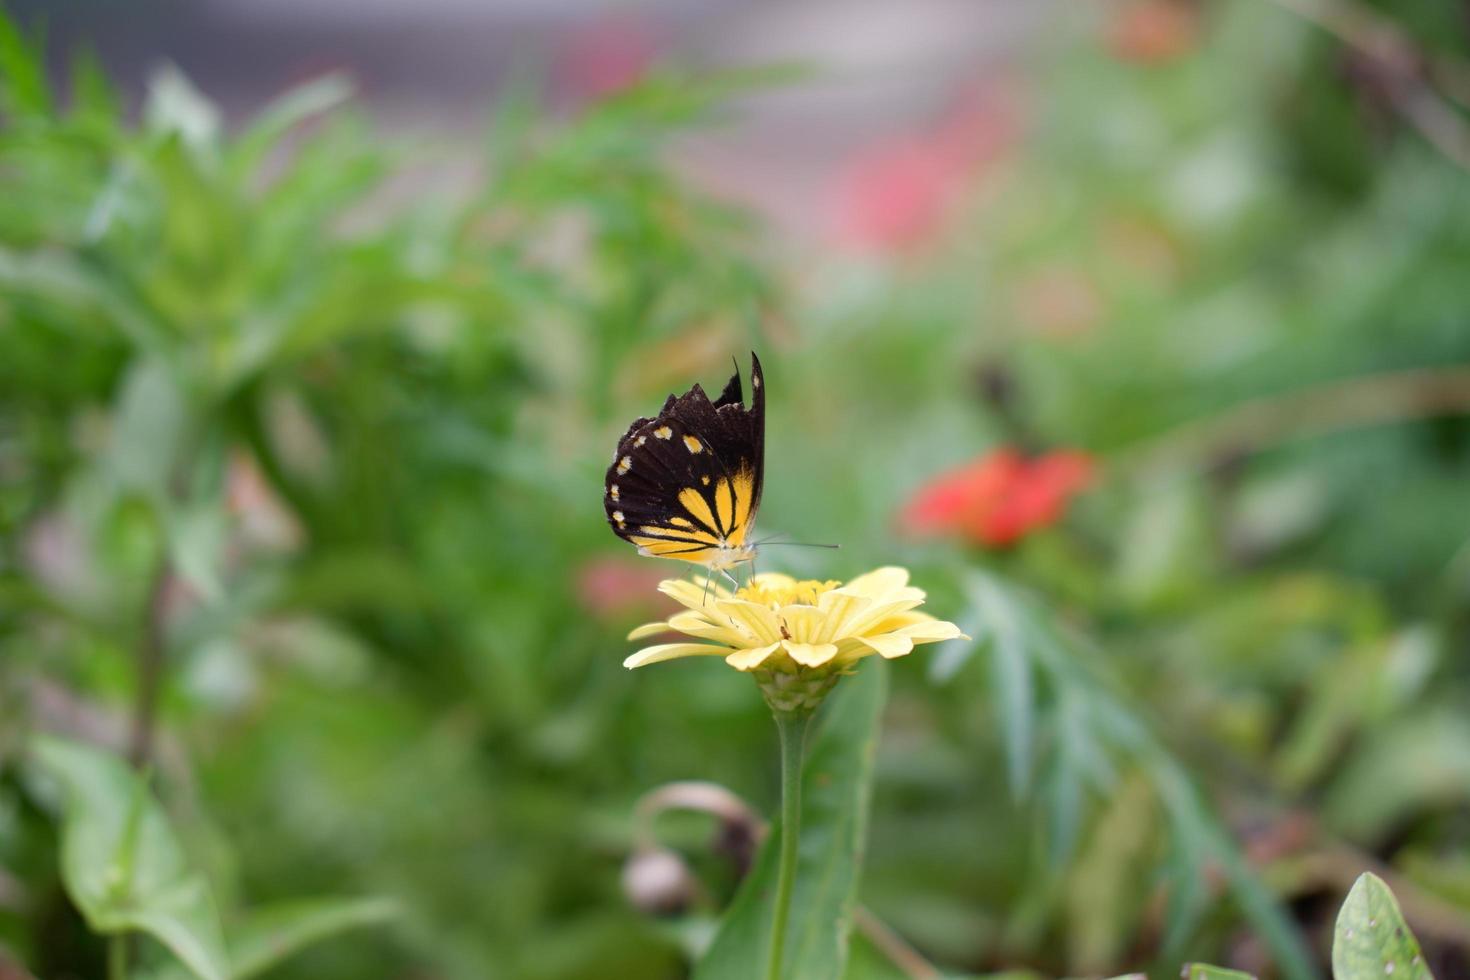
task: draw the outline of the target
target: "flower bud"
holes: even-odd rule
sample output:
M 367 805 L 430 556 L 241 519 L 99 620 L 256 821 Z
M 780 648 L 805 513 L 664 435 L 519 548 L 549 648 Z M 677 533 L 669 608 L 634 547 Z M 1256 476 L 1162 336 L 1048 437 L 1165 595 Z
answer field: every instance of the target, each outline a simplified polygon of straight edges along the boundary
M 658 847 L 646 847 L 635 851 L 625 863 L 621 877 L 622 888 L 629 901 L 641 911 L 655 915 L 673 915 L 682 912 L 695 900 L 698 886 L 681 856 L 669 849 Z

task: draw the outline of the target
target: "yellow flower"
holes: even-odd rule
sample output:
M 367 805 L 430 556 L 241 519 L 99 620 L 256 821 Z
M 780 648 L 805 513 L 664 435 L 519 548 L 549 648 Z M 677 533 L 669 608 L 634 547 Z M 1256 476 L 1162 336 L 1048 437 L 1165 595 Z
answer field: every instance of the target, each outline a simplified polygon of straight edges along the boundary
M 687 608 L 665 622 L 649 623 L 632 631 L 630 641 L 672 631 L 703 641 L 666 643 L 648 647 L 625 659 L 628 669 L 687 656 L 718 655 L 737 670 L 790 675 L 834 675 L 849 664 L 875 653 L 889 659 L 907 655 L 915 645 L 962 637 L 956 626 L 918 611 L 926 593 L 909 585 L 906 569 L 885 566 L 842 585 L 834 581 L 799 581 L 777 572 L 760 574 L 734 593 L 712 583 L 696 582 L 665 580 L 658 588 Z

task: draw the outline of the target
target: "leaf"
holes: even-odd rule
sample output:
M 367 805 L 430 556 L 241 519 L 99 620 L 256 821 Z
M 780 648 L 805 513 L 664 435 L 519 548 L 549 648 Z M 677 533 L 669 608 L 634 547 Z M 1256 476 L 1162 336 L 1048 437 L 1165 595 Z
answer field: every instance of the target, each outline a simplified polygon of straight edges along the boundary
M 158 358 L 137 358 L 123 377 L 114 407 L 112 441 L 109 450 L 110 470 L 120 487 L 160 500 L 166 497 L 168 484 L 175 468 L 187 421 L 188 410 L 184 395 L 168 365 Z
M 232 967 L 231 980 L 248 980 L 273 968 L 290 957 L 321 941 L 351 930 L 385 923 L 399 916 L 400 910 L 395 902 L 381 898 L 329 898 L 286 901 L 249 912 L 242 921 L 229 930 L 229 948 Z M 174 965 L 156 973 L 151 980 L 181 980 L 188 975 Z
M 49 115 L 52 108 L 51 95 L 40 53 L 43 45 L 38 41 L 32 44 L 0 6 L 0 109 L 17 117 Z
M 223 509 L 209 500 L 170 508 L 167 515 L 168 543 L 172 563 L 179 576 L 200 594 L 201 598 L 211 603 L 219 601 L 224 595 L 221 573 L 227 542 L 229 528 Z
M 782 976 L 813 980 L 834 980 L 843 974 L 866 837 L 867 815 L 881 709 L 886 698 L 887 676 L 883 665 L 874 663 L 843 680 L 829 700 L 815 738 L 810 742 L 804 767 L 801 839 Z M 775 827 L 763 847 L 759 860 L 732 902 L 709 949 L 696 968 L 694 980 L 747 980 L 761 968 L 768 945 L 780 829 Z
M 231 146 L 231 164 L 238 177 L 252 173 L 281 139 L 295 127 L 311 117 L 329 112 L 348 102 L 355 93 L 355 87 L 350 77 L 341 72 L 331 72 L 292 88 L 269 104 Z
M 1202 963 L 1190 963 L 1185 965 L 1182 975 L 1185 980 L 1256 980 L 1255 975 L 1245 972 Z
M 110 125 L 118 121 L 122 113 L 116 93 L 94 51 L 88 47 L 83 47 L 74 54 L 70 67 L 71 79 L 71 113 L 76 117 Z
M 1340 910 L 1336 923 L 1332 953 L 1333 974 L 1336 980 L 1383 980 L 1386 976 L 1398 980 L 1432 980 L 1432 975 L 1425 964 L 1417 941 L 1404 920 L 1396 898 L 1383 880 L 1371 873 L 1364 873 L 1357 880 Z
M 66 891 L 92 930 L 109 935 L 143 930 L 156 938 L 201 980 L 228 980 L 230 972 L 214 905 L 205 878 L 191 870 L 163 811 L 142 780 L 117 757 L 96 748 L 42 735 L 32 743 L 32 756 L 39 768 L 64 786 L 61 868 Z
M 992 697 L 1001 720 L 1010 789 L 1015 798 L 1023 798 L 1027 793 L 1031 780 L 1035 730 L 1035 696 L 1026 632 L 1026 611 L 989 576 L 978 573 L 972 577 L 969 592 L 981 617 L 984 631 L 992 637 L 991 648 Z
M 1470 797 L 1470 721 L 1457 712 L 1435 709 L 1412 712 L 1374 730 L 1374 737 L 1346 761 L 1325 793 L 1323 808 L 1329 826 L 1350 839 L 1363 843 L 1381 840 L 1410 815 L 1426 808 L 1463 806 Z
M 171 64 L 165 64 L 154 71 L 149 80 L 147 100 L 143 110 L 150 130 L 161 136 L 176 135 L 192 150 L 206 158 L 216 150 L 222 126 L 219 110 L 180 69 Z
M 234 967 L 233 980 L 246 980 L 259 974 L 309 946 L 341 933 L 388 922 L 400 915 L 399 907 L 390 900 L 379 898 L 357 899 L 321 899 L 292 901 L 253 911 L 238 929 L 231 933 L 230 948 Z

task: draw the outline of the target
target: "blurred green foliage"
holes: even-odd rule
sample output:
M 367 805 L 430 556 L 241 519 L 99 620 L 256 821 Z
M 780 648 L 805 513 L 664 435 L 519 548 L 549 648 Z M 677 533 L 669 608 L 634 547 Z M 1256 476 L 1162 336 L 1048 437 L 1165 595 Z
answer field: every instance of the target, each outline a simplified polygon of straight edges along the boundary
M 694 662 L 627 675 L 622 633 L 651 612 L 653 563 L 628 557 L 600 520 L 601 468 L 625 422 L 754 345 L 765 357 L 771 394 L 764 525 L 844 550 L 769 552 L 762 565 L 836 578 L 897 560 L 979 641 L 898 663 L 879 748 L 860 901 L 944 970 L 1099 974 L 1206 959 L 1265 974 L 1325 966 L 1337 902 L 1366 866 L 1385 871 L 1440 976 L 1470 963 L 1470 680 L 1462 664 L 1470 629 L 1470 180 L 1404 120 L 1363 56 L 1269 3 L 1206 4 L 1170 57 L 1141 62 L 1103 44 L 1115 7 L 1066 18 L 1024 77 L 1021 137 L 970 177 L 962 203 L 918 253 L 860 259 L 833 250 L 798 277 L 782 275 L 754 224 L 672 174 L 664 150 L 764 76 L 699 79 L 668 71 L 566 120 L 520 90 L 503 99 L 467 187 L 440 158 L 375 138 L 335 77 L 293 91 L 228 133 L 211 103 L 176 72 L 160 72 L 135 115 L 83 55 L 59 98 L 31 43 L 0 19 L 0 952 L 40 976 L 101 975 L 104 951 L 63 890 L 58 799 L 21 764 L 31 731 L 54 732 L 128 753 L 138 717 L 153 734 L 153 784 L 191 866 L 207 877 L 228 936 L 258 908 L 313 895 L 390 895 L 403 910 L 395 924 L 317 945 L 274 968 L 273 976 L 680 977 L 734 888 L 706 821 L 668 819 L 659 830 L 714 887 L 682 920 L 644 916 L 619 887 L 637 797 L 669 779 L 712 778 L 772 812 L 775 734 L 746 678 Z M 1000 444 L 1087 449 L 1104 471 L 1065 522 L 1001 553 L 901 538 L 893 516 L 930 475 Z M 1408 39 L 1441 58 L 1464 59 L 1464 32 L 1427 2 L 1392 9 Z M 870 935 L 861 934 L 848 976 L 895 975 Z M 156 675 L 156 720 L 138 706 Z

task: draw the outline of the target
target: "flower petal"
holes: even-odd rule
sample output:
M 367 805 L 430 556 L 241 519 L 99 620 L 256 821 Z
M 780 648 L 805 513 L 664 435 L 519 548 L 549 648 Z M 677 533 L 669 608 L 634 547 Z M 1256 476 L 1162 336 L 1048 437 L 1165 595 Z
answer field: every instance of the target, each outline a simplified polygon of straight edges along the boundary
M 895 566 L 887 566 L 862 575 L 848 582 L 843 588 L 849 592 L 874 598 L 882 597 L 886 593 L 902 588 L 908 583 L 909 574 L 906 569 Z
M 674 631 L 674 627 L 668 622 L 660 621 L 641 625 L 633 630 L 628 634 L 627 639 L 631 641 Z
M 748 639 L 740 630 L 711 621 L 707 614 L 691 611 L 685 611 L 672 616 L 668 622 L 668 626 L 686 635 L 705 640 L 712 640 L 728 646 L 740 647 L 744 645 Z
M 782 644 L 792 659 L 802 666 L 811 667 L 819 667 L 831 661 L 837 654 L 838 648 L 835 644 L 825 643 L 812 644 L 789 640 L 783 640 Z
M 715 603 L 715 608 L 729 618 L 733 626 L 762 643 L 774 643 L 780 639 L 779 625 L 772 610 L 759 604 L 737 599 L 721 599 Z
M 912 621 L 904 616 L 911 610 L 922 604 L 922 594 L 917 598 L 910 597 L 892 600 L 888 597 L 878 600 L 850 620 L 844 629 L 845 635 L 854 636 L 888 632 L 902 625 L 907 625 Z M 927 614 L 913 614 L 927 618 Z M 905 592 L 918 590 L 901 590 Z
M 838 638 L 846 634 L 848 625 L 872 603 L 872 598 L 861 594 L 848 592 L 844 587 L 823 593 L 818 599 L 818 607 L 824 615 L 826 620 L 820 632 L 816 638 L 824 642 Z
M 686 643 L 670 643 L 648 647 L 626 658 L 623 664 L 625 668 L 632 669 L 654 663 L 690 656 L 713 655 L 724 655 L 729 648 L 706 644 Z
M 658 590 L 688 608 L 697 612 L 707 609 L 709 603 L 724 598 L 730 598 L 730 593 L 727 589 L 711 580 L 707 587 L 704 580 L 694 582 L 677 579 L 670 579 L 660 582 Z
M 902 627 L 896 634 L 910 639 L 917 643 L 927 643 L 960 638 L 969 639 L 954 623 L 940 620 L 930 620 Z
M 778 642 L 766 646 L 739 650 L 726 656 L 726 663 L 742 671 L 747 671 L 758 666 L 782 645 Z
M 891 659 L 907 655 L 913 649 L 914 641 L 907 636 L 896 634 L 885 634 L 881 635 L 859 637 L 858 641 L 871 648 L 886 659 Z
M 776 617 L 784 631 L 781 635 L 799 643 L 810 643 L 819 641 L 826 618 L 816 607 L 798 604 L 785 606 L 776 613 Z

